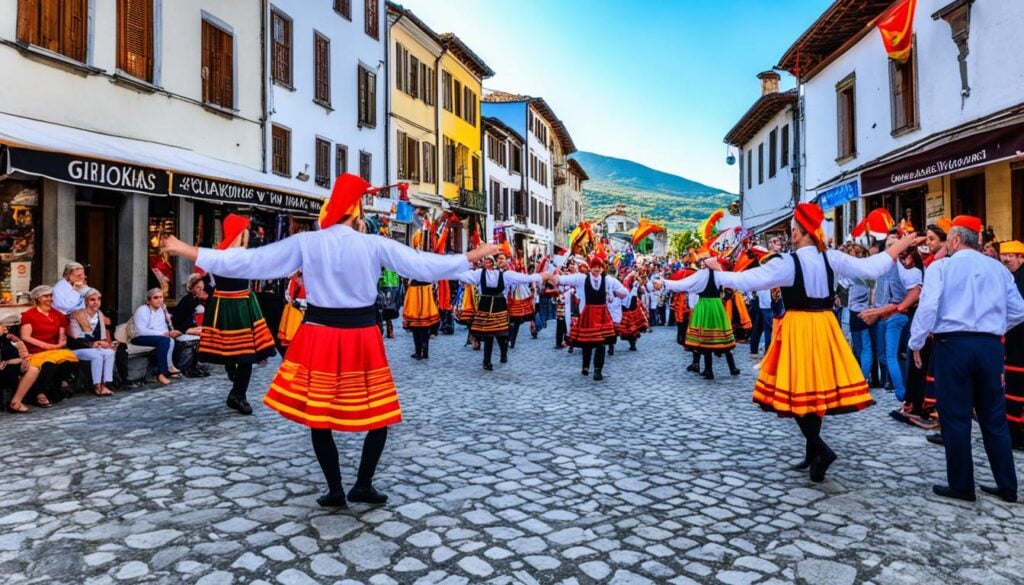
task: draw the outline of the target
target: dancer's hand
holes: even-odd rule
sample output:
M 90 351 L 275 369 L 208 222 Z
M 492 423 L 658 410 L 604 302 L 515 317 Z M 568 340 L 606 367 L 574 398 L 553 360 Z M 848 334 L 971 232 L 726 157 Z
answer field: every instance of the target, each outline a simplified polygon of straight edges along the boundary
M 198 248 L 184 243 L 172 235 L 168 235 L 161 240 L 161 251 L 169 255 L 182 257 L 194 262 L 198 256 Z
M 922 361 L 920 351 L 915 350 L 913 353 L 913 357 L 915 366 L 919 369 L 923 369 Z
M 718 271 L 722 271 L 723 269 L 718 259 L 713 257 L 705 260 L 704 262 L 704 266 L 712 270 Z
M 474 263 L 482 259 L 487 256 L 491 256 L 496 254 L 500 251 L 500 247 L 498 245 L 491 243 L 485 243 L 466 253 L 467 260 L 472 263 Z

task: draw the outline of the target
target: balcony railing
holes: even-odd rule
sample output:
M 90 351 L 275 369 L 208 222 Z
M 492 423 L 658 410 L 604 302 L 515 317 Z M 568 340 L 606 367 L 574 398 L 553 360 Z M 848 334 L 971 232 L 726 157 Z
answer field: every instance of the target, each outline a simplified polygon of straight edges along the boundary
M 486 196 L 482 193 L 463 189 L 459 189 L 458 205 L 461 207 L 481 212 L 486 212 Z

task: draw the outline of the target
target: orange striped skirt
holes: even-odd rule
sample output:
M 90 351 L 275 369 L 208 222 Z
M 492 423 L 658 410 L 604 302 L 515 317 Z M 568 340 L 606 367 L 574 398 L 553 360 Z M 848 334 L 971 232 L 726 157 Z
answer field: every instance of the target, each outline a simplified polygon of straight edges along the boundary
M 206 310 L 199 345 L 199 359 L 207 363 L 226 364 L 249 364 L 258 362 L 273 356 L 276 352 L 273 337 L 267 325 L 255 295 L 249 291 L 215 291 Z
M 313 428 L 350 432 L 368 431 L 401 422 L 402 414 L 380 331 L 376 326 L 353 328 L 338 328 L 304 322 L 296 334 L 264 400 L 265 404 L 286 418 Z
M 434 296 L 432 284 L 416 284 L 408 287 L 403 306 L 403 328 L 431 327 L 440 323 L 440 317 L 437 303 Z
M 515 299 L 513 295 L 509 295 L 507 302 L 509 315 L 510 319 L 515 319 L 524 320 L 533 316 L 534 312 L 533 299 L 529 297 L 525 299 Z
M 615 337 L 615 328 L 606 304 L 599 305 L 586 305 L 580 315 L 578 321 L 572 325 L 568 338 L 568 344 L 574 347 L 596 346 L 607 343 Z
M 875 404 L 861 369 L 834 316 L 830 311 L 815 312 L 788 310 L 782 318 L 776 321 L 769 349 L 761 364 L 760 372 L 754 388 L 753 401 L 766 410 L 773 411 L 781 416 L 832 415 L 858 411 Z

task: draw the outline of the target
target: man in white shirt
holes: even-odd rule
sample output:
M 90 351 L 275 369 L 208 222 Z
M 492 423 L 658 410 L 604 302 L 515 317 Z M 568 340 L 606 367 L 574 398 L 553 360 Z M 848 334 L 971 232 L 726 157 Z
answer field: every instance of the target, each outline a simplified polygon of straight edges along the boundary
M 918 310 L 911 327 L 909 347 L 914 353 L 915 365 L 922 367 L 920 353 L 928 334 L 932 334 L 935 342 L 934 354 L 936 395 L 946 456 L 948 485 L 933 485 L 933 492 L 940 496 L 969 501 L 976 500 L 971 439 L 972 411 L 976 413 L 996 486 L 980 486 L 983 491 L 1009 502 L 1017 501 L 1017 480 L 1006 413 L 1002 376 L 1004 371 L 1004 349 L 1000 340 L 1008 329 L 1024 321 L 1024 302 L 1010 274 L 999 262 L 980 254 L 981 219 L 958 215 L 954 220 L 946 242 L 948 257 L 932 263 L 926 273 Z

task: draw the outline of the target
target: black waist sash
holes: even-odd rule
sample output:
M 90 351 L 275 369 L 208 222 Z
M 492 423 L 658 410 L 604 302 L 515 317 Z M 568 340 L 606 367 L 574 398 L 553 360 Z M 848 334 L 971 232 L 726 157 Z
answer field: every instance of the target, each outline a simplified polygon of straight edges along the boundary
M 374 306 L 359 308 L 327 308 L 308 305 L 303 319 L 304 323 L 316 324 L 336 328 L 360 328 L 372 326 L 376 326 L 376 311 Z

